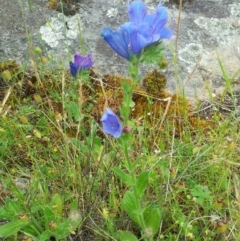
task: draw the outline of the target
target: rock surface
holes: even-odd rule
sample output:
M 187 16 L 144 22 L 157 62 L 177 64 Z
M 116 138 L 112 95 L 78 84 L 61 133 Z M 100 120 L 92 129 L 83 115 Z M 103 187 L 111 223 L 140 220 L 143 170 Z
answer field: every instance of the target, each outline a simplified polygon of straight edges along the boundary
M 47 7 L 48 0 L 29 0 L 32 4 L 31 10 L 27 1 L 0 0 L 0 61 L 11 58 L 23 63 L 29 59 L 29 39 L 31 39 L 34 47 L 39 46 L 58 61 L 68 67 L 68 62 L 74 53 L 81 51 L 80 46 L 83 39 L 85 49 L 93 53 L 96 68 L 103 73 L 118 73 L 127 75 L 127 62 L 115 54 L 101 38 L 101 31 L 103 27 L 110 27 L 115 29 L 121 24 L 128 20 L 126 8 L 127 1 L 119 0 L 78 0 L 80 7 L 76 14 L 67 16 L 62 14 Z M 217 59 L 217 52 L 230 77 L 240 68 L 240 0 L 193 0 L 184 2 L 181 14 L 180 29 L 178 39 L 178 74 L 176 78 L 176 67 L 173 63 L 173 54 L 167 41 L 166 58 L 170 63 L 165 72 L 168 79 L 168 89 L 173 92 L 184 87 L 185 96 L 203 99 L 209 98 L 209 90 L 216 93 L 221 92 L 225 85 Z M 177 4 L 170 4 L 175 1 L 163 0 L 162 4 L 168 7 L 169 19 L 169 25 L 176 33 L 178 26 L 178 20 L 179 12 Z M 154 10 L 158 2 L 157 0 L 146 0 L 145 2 L 149 7 L 150 11 Z M 142 66 L 142 74 L 155 66 Z M 170 45 L 175 48 L 176 39 Z M 234 88 L 238 89 L 239 84 L 235 84 Z

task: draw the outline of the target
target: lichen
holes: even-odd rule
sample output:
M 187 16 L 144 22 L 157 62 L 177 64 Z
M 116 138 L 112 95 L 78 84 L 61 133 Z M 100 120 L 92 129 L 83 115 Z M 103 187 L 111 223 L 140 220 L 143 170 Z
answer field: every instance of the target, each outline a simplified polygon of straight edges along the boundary
M 67 17 L 62 14 L 63 13 L 59 13 L 57 17 L 52 17 L 45 25 L 41 26 L 40 31 L 41 36 L 42 38 L 47 44 L 53 48 L 57 47 L 61 42 L 65 42 L 65 44 L 70 45 L 72 40 L 76 39 L 78 35 L 78 31 L 79 27 L 78 26 L 79 20 L 79 16 L 77 13 L 75 16 Z

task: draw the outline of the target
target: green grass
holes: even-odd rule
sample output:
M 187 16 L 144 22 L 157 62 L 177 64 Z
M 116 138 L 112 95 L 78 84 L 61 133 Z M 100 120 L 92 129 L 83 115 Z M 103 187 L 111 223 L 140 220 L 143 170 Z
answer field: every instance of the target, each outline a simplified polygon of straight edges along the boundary
M 64 240 L 72 233 L 72 239 L 81 240 L 115 240 L 114 233 L 118 230 L 129 230 L 139 238 L 140 230 L 124 211 L 121 201 L 128 187 L 112 172 L 115 166 L 124 167 L 124 154 L 119 147 L 117 141 L 103 134 L 98 120 L 104 110 L 94 106 L 94 96 L 89 100 L 80 99 L 79 82 L 71 80 L 66 70 L 50 71 L 46 66 L 36 63 L 41 82 L 32 77 L 35 82 L 28 92 L 20 87 L 26 81 L 25 70 L 19 67 L 15 75 L 11 73 L 11 92 L 1 112 L 0 127 L 1 136 L 0 145 L 1 175 L 0 216 L 3 225 L 14 223 L 15 230 L 11 225 L 8 240 L 17 240 L 25 236 L 31 236 L 32 240 L 39 240 L 35 237 L 54 236 L 59 240 Z M 239 188 L 239 119 L 232 113 L 225 115 L 216 109 L 213 113 L 208 129 L 193 129 L 183 115 L 184 129 L 176 137 L 175 128 L 167 119 L 163 121 L 162 130 L 156 132 L 157 125 L 152 127 L 144 118 L 148 118 L 147 112 L 138 124 L 132 119 L 132 131 L 128 134 L 133 136 L 130 143 L 130 159 L 138 162 L 136 174 L 149 170 L 148 186 L 144 195 L 143 204 L 152 203 L 161 208 L 161 226 L 153 240 L 239 240 L 239 207 L 240 203 Z M 82 86 L 86 92 L 91 86 L 91 80 Z M 94 107 L 99 111 L 99 115 L 94 117 Z M 25 216 L 25 222 L 20 216 Z M 151 110 L 151 103 L 147 110 Z M 160 119 L 154 122 L 159 124 Z

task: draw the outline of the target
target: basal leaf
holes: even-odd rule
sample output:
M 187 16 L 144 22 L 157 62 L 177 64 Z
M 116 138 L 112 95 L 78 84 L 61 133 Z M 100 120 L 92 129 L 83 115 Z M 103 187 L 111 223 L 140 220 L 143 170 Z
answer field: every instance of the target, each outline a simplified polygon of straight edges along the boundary
M 123 241 L 138 241 L 138 239 L 133 233 L 126 231 L 117 231 L 116 235 L 118 240 Z
M 141 226 L 141 223 L 139 217 L 139 206 L 140 206 L 139 202 L 135 196 L 131 191 L 127 191 L 124 196 L 123 201 L 123 206 L 125 210 L 131 219 L 137 223 Z
M 161 212 L 159 207 L 151 206 L 150 206 L 145 209 L 143 214 L 146 227 L 147 227 L 149 233 L 148 233 L 152 238 L 158 231 L 160 226 L 161 218 Z
M 15 220 L 17 221 L 12 221 L 3 225 L 0 226 L 0 238 L 5 238 L 15 234 L 16 233 L 20 230 L 25 226 L 28 225 L 29 222 L 28 222 L 21 220 Z
M 75 103 L 71 101 L 70 103 L 71 113 L 75 120 L 78 121 L 80 120 L 79 109 L 78 105 Z
M 62 216 L 63 208 L 63 202 L 61 196 L 57 193 L 55 194 L 54 194 L 52 198 L 51 203 L 52 208 L 54 208 L 55 214 L 56 214 L 60 217 Z

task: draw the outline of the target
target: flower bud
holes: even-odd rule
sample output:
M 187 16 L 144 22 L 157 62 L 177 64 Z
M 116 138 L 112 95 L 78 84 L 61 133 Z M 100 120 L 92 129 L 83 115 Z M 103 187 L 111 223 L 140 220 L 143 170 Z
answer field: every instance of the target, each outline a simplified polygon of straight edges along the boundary
M 25 221 L 29 220 L 28 219 L 28 218 L 24 212 L 22 212 L 18 214 L 18 219 Z
M 57 227 L 57 225 L 55 221 L 51 221 L 49 224 L 49 228 L 52 229 L 56 229 Z
M 42 52 L 41 48 L 39 46 L 34 49 L 35 53 L 39 53 L 38 54 Z
M 228 221 L 225 219 L 221 220 L 220 219 L 217 223 L 217 229 L 219 233 L 223 233 L 226 232 L 226 231 L 228 227 Z
M 131 131 L 131 127 L 130 126 L 126 126 L 123 128 L 123 132 L 128 133 Z
M 21 241 L 31 241 L 33 240 L 29 237 L 25 235 L 21 238 Z

